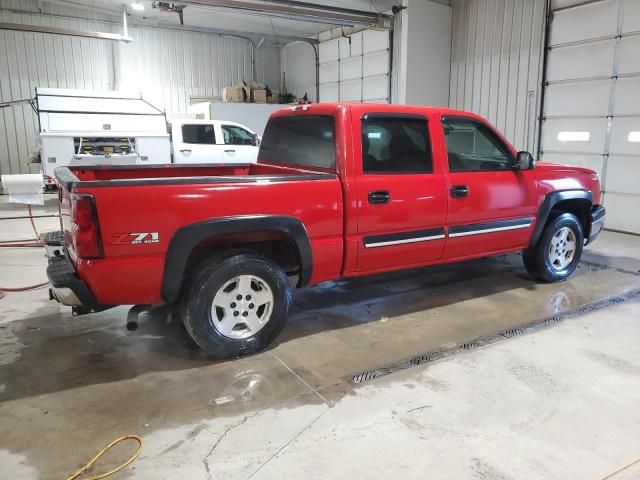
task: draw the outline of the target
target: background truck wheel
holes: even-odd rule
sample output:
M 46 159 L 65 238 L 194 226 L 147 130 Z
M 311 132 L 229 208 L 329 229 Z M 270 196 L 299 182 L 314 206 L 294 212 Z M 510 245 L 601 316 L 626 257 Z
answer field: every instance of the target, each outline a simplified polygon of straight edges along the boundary
M 229 358 L 242 356 L 257 352 L 265 348 L 280 332 L 284 326 L 292 300 L 292 290 L 286 274 L 279 266 L 267 258 L 254 254 L 240 253 L 212 260 L 206 263 L 195 272 L 188 286 L 183 302 L 183 322 L 188 332 L 195 342 L 207 353 L 218 358 Z
M 523 258 L 526 269 L 536 279 L 547 282 L 555 282 L 565 280 L 576 269 L 582 254 L 584 239 L 582 225 L 575 215 L 568 213 L 563 213 L 551 220 L 545 228 L 541 237 L 536 245 L 523 251 Z

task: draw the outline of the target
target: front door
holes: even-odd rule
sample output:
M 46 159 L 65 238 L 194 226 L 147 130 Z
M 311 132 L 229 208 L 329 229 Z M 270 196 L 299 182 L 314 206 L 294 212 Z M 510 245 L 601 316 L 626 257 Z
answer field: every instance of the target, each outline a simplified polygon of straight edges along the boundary
M 442 118 L 442 123 L 447 151 L 448 165 L 448 236 L 443 258 L 457 258 L 523 247 L 527 245 L 533 229 L 536 207 L 536 183 L 532 170 L 520 171 L 511 169 L 510 164 L 515 152 L 486 124 L 471 117 L 454 116 Z
M 253 133 L 237 125 L 227 124 L 220 124 L 222 138 L 224 143 L 223 154 L 223 159 L 224 163 L 255 163 L 257 158 L 259 147 L 256 147 Z
M 428 121 L 424 115 L 367 114 L 361 119 L 353 118 L 354 138 L 354 148 L 361 150 L 361 160 L 355 165 L 358 205 L 358 227 L 359 243 L 356 271 L 361 272 L 372 272 L 423 264 L 440 258 L 445 244 L 446 190 L 446 178 L 439 165 L 434 168 Z

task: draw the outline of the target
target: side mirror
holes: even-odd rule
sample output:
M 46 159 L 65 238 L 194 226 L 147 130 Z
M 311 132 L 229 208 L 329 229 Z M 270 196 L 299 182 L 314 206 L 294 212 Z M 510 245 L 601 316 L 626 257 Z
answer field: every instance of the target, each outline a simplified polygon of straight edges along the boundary
M 514 170 L 531 170 L 535 168 L 535 160 L 531 153 L 524 151 L 520 151 L 517 155 L 512 161 L 511 168 Z
M 258 134 L 253 134 L 251 144 L 254 146 L 260 146 L 261 140 L 261 139 Z

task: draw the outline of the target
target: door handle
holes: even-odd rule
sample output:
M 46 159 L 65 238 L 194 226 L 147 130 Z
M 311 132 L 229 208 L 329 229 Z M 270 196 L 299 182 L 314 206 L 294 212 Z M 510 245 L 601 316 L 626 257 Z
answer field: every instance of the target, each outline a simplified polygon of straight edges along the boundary
M 236 150 L 232 149 L 227 149 L 223 151 L 226 153 L 235 153 Z
M 371 204 L 383 204 L 388 203 L 390 199 L 390 195 L 388 191 L 382 190 L 372 191 L 368 193 L 368 202 Z
M 456 198 L 467 197 L 469 192 L 468 186 L 464 185 L 455 185 L 450 188 L 450 193 L 451 197 Z
M 190 149 L 180 149 L 182 150 L 178 150 L 182 153 L 190 153 L 193 151 Z

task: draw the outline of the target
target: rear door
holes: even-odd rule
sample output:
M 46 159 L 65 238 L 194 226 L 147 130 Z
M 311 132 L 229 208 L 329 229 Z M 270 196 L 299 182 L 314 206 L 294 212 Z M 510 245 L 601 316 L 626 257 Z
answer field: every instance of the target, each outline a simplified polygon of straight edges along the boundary
M 423 264 L 440 259 L 445 245 L 446 189 L 446 178 L 441 165 L 434 164 L 429 131 L 430 125 L 426 116 L 417 114 L 368 113 L 360 118 L 353 117 L 354 149 L 362 153 L 355 155 L 356 163 L 354 167 L 357 189 L 359 243 L 356 270 L 360 272 L 372 272 Z
M 192 123 L 176 124 L 172 128 L 174 159 L 174 163 L 182 164 L 195 163 L 199 164 L 210 163 L 222 163 L 223 159 L 222 154 L 223 145 L 216 145 L 216 133 L 213 123 L 197 122 Z
M 223 154 L 222 158 L 224 163 L 255 163 L 257 158 L 259 148 L 254 145 L 254 133 L 245 128 L 238 125 L 226 123 L 221 123 L 220 128 L 223 144 Z
M 458 258 L 526 246 L 531 235 L 536 209 L 536 182 L 533 170 L 519 171 L 510 169 L 510 159 L 517 154 L 491 127 L 476 118 L 460 116 L 448 116 L 441 119 L 447 152 L 448 166 L 448 237 L 443 258 Z

